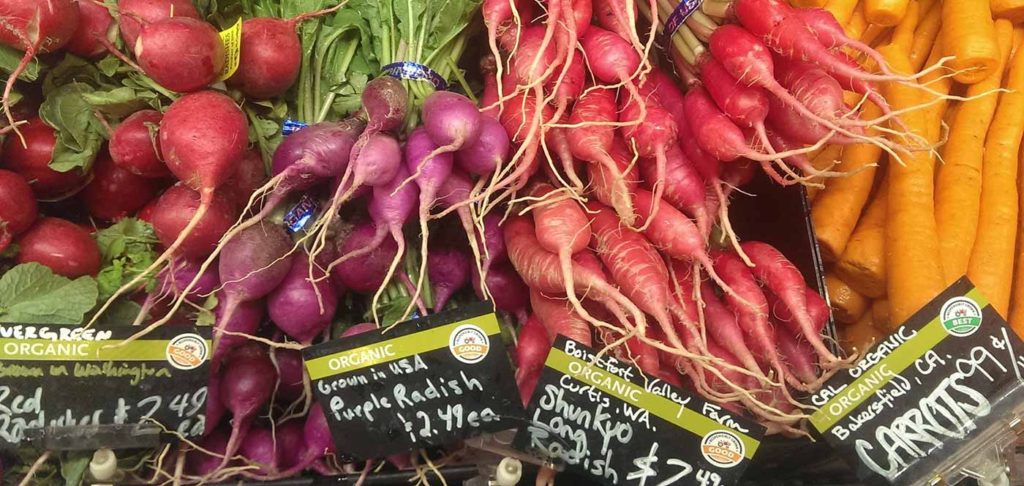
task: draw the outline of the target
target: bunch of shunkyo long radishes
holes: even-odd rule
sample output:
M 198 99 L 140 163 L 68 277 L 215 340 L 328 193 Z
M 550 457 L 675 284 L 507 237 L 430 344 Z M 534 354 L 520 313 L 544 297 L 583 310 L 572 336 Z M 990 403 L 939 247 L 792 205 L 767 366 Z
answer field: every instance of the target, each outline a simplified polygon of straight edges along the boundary
M 887 51 L 891 61 L 864 45 L 848 39 L 828 12 L 793 8 L 779 0 L 717 1 L 718 21 L 699 15 L 692 44 L 669 44 L 687 92 L 655 62 L 659 37 L 656 22 L 648 30 L 638 29 L 638 5 L 632 0 L 548 0 L 538 12 L 535 2 L 494 0 L 482 6 L 493 57 L 485 60 L 484 112 L 498 119 L 514 142 L 513 156 L 486 185 L 477 188 L 470 199 L 484 215 L 510 202 L 511 215 L 504 226 L 509 258 L 531 290 L 533 318 L 520 332 L 520 383 L 529 395 L 551 338 L 562 333 L 634 361 L 647 373 L 672 382 L 686 381 L 705 397 L 746 408 L 776 429 L 796 434 L 803 407 L 792 394 L 813 390 L 848 361 L 835 355 L 821 334 L 829 308 L 784 255 L 762 242 L 738 242 L 727 217 L 728 199 L 733 189 L 748 180 L 757 164 L 775 181 L 788 185 L 841 174 L 811 165 L 808 155 L 828 143 L 877 145 L 896 163 L 932 149 L 921 132 L 907 128 L 897 115 L 920 107 L 901 98 L 895 111 L 873 82 L 908 88 L 911 93 L 929 94 L 929 88 L 914 81 L 926 73 L 909 75 L 906 61 Z M 845 46 L 867 55 L 878 75 L 861 67 Z M 884 137 L 866 130 L 889 122 Z M 848 105 L 843 90 L 862 95 Z M 641 7 L 658 13 L 660 1 Z

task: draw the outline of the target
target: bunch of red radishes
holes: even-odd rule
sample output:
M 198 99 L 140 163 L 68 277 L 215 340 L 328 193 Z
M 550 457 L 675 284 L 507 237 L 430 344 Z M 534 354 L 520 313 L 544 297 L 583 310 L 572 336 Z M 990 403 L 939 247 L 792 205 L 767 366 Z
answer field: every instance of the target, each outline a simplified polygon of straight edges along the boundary
M 684 382 L 712 401 L 743 406 L 777 430 L 799 433 L 795 425 L 804 416 L 794 394 L 814 390 L 843 362 L 825 343 L 822 334 L 829 312 L 825 302 L 783 254 L 765 243 L 737 241 L 726 214 L 730 192 L 748 180 L 757 164 L 783 185 L 825 174 L 812 168 L 805 154 L 827 142 L 880 144 L 890 151 L 901 146 L 864 135 L 863 127 L 881 120 L 861 120 L 842 100 L 843 87 L 864 94 L 884 112 L 888 107 L 869 81 L 909 81 L 909 77 L 867 74 L 834 48 L 846 39 L 820 12 L 794 9 L 778 0 L 736 0 L 730 8 L 739 24 L 724 25 L 709 33 L 710 51 L 701 51 L 687 92 L 648 59 L 655 32 L 638 32 L 636 4 L 631 0 L 547 0 L 545 15 L 534 15 L 532 2 L 484 1 L 483 13 L 494 57 L 484 62 L 484 110 L 500 121 L 515 144 L 510 162 L 472 197 L 484 215 L 508 200 L 514 213 L 503 226 L 508 258 L 530 288 L 533 317 L 519 332 L 519 379 L 525 399 L 530 394 L 552 339 L 560 333 L 634 361 L 648 374 L 676 383 Z M 708 243 L 716 225 L 724 235 L 720 245 Z M 780 177 L 772 163 L 790 176 Z

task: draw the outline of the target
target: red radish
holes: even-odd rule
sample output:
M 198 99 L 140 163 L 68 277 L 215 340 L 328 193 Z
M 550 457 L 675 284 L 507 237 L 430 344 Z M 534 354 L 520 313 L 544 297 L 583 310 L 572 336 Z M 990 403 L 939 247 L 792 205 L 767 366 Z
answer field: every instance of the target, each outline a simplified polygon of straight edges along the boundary
M 107 34 L 114 20 L 107 7 L 99 3 L 88 1 L 78 1 L 79 19 L 77 28 L 66 45 L 66 50 L 71 53 L 86 58 L 95 59 L 108 52 L 108 45 L 115 49 L 107 38 Z
M 119 20 L 119 30 L 125 45 L 131 47 L 135 46 L 138 35 L 144 24 L 152 23 L 170 17 L 187 17 L 199 20 L 200 16 L 191 0 L 118 0 Z
M 538 318 L 543 325 L 551 342 L 559 335 L 564 335 L 587 346 L 592 346 L 591 329 L 587 321 L 578 315 L 569 301 L 547 297 L 535 290 L 530 290 L 530 306 L 534 313 L 534 317 Z
M 19 248 L 16 260 L 19 264 L 33 262 L 49 267 L 55 274 L 71 278 L 97 274 L 100 267 L 100 253 L 97 245 L 88 232 L 75 224 L 61 218 L 45 217 L 39 220 L 20 236 L 16 243 Z
M 12 127 L 16 123 L 10 107 L 10 96 L 17 79 L 35 55 L 57 51 L 69 42 L 76 30 L 79 22 L 79 11 L 78 2 L 71 0 L 1 0 L 0 5 L 0 16 L 4 21 L 4 28 L 0 30 L 0 44 L 25 52 L 20 61 L 8 78 L 2 98 L 3 109 L 9 123 Z
M 515 360 L 517 368 L 515 377 L 524 407 L 533 395 L 551 345 L 545 329 L 536 316 L 532 316 L 521 326 L 517 339 Z
M 345 4 L 342 3 L 335 7 L 314 12 L 305 13 L 289 19 L 282 19 L 271 17 L 248 18 L 243 22 L 240 50 L 240 62 L 237 70 L 227 81 L 228 85 L 240 89 L 247 97 L 263 99 L 281 96 L 293 85 L 298 76 L 301 65 L 301 43 L 295 29 L 302 21 L 336 11 Z
M 502 126 L 496 119 L 489 116 L 481 116 L 479 134 L 475 141 L 461 148 L 455 155 L 455 162 L 461 169 L 471 174 L 481 176 L 488 176 L 500 168 L 508 159 L 510 147 L 509 137 Z
M 13 239 L 28 229 L 35 221 L 38 215 L 37 203 L 29 185 L 20 175 L 10 171 L 0 169 L 0 254 L 4 251 Z
M 170 172 L 164 162 L 160 159 L 159 142 L 157 131 L 163 117 L 159 111 L 146 109 L 133 113 L 120 123 L 111 133 L 109 145 L 110 156 L 117 165 L 139 176 L 150 178 L 161 178 L 169 176 Z
M 172 17 L 144 25 L 134 46 L 134 53 L 142 70 L 157 83 L 170 90 L 180 92 L 190 92 L 200 90 L 215 81 L 222 72 L 226 59 L 224 46 L 216 29 L 206 21 L 185 17 Z
M 171 249 L 167 253 L 191 259 L 203 258 L 210 253 L 235 219 L 237 213 L 229 202 L 218 195 L 213 197 L 204 209 L 200 194 L 178 183 L 166 190 L 156 202 L 153 217 L 151 222 L 158 237 L 165 248 Z
M 582 160 L 600 165 L 603 173 L 611 176 L 603 179 L 611 205 L 625 224 L 632 226 L 635 221 L 630 194 L 630 188 L 622 173 L 621 167 L 611 155 L 615 141 L 615 125 L 617 110 L 615 90 L 607 88 L 590 89 L 575 104 L 569 119 L 569 124 L 578 127 L 567 130 L 567 136 L 573 156 Z
M 550 270 L 561 267 L 557 256 L 540 248 L 532 222 L 527 217 L 510 217 L 505 223 L 504 236 L 510 261 L 529 288 L 539 292 L 556 295 L 564 291 L 565 285 L 561 272 L 555 272 Z M 623 323 L 629 323 L 621 309 L 626 309 L 632 316 L 636 326 L 641 333 L 645 330 L 646 320 L 641 311 L 628 299 L 607 281 L 604 275 L 593 269 L 574 263 L 573 268 L 576 291 L 605 306 Z
M 307 253 L 301 251 L 292 261 L 290 269 L 284 278 L 270 294 L 267 299 L 268 314 L 277 327 L 301 344 L 308 345 L 329 326 L 337 308 L 337 294 L 326 273 L 320 265 L 314 263 Z
M 753 271 L 755 276 L 783 302 L 792 314 L 800 332 L 827 366 L 841 361 L 825 345 L 808 310 L 807 299 L 805 290 L 806 285 L 800 272 L 781 252 L 765 243 L 757 242 L 746 242 L 741 245 L 754 264 Z
M 56 200 L 69 196 L 82 187 L 86 178 L 86 173 L 77 168 L 66 172 L 57 172 L 49 167 L 56 140 L 55 130 L 47 125 L 40 118 L 36 117 L 19 127 L 20 137 L 14 136 L 7 137 L 4 143 L 0 166 L 21 175 L 31 185 L 36 197 L 42 200 Z
M 178 190 L 172 202 L 168 202 L 168 209 L 190 208 L 192 216 L 183 227 L 176 224 L 182 220 L 168 215 L 155 215 L 154 227 L 159 226 L 158 219 L 166 219 L 163 235 L 160 228 L 156 229 L 167 249 L 149 267 L 115 292 L 92 318 L 97 319 L 125 290 L 134 286 L 180 249 L 194 258 L 209 255 L 212 250 L 206 247 L 207 238 L 216 233 L 216 240 L 229 228 L 234 216 L 227 218 L 227 227 L 219 226 L 226 214 L 233 212 L 232 204 L 221 197 L 215 197 L 215 190 L 237 171 L 237 165 L 245 150 L 248 137 L 248 126 L 245 116 L 230 97 L 214 91 L 204 91 L 185 95 L 173 102 L 164 114 L 159 131 L 161 152 L 169 169 L 186 187 L 198 192 L 191 194 L 183 188 Z M 199 236 L 190 244 L 184 244 L 212 208 L 216 210 Z M 173 242 L 168 244 L 167 239 L 174 234 Z M 160 198 L 167 200 L 169 191 Z M 177 301 L 174 310 L 181 304 Z
M 270 400 L 277 378 L 275 369 L 265 350 L 261 348 L 259 355 L 253 356 L 240 356 L 238 350 L 230 357 L 224 369 L 221 387 L 221 398 L 227 409 L 232 412 L 232 430 L 221 465 L 225 466 L 235 454 L 256 415 Z
M 443 310 L 449 299 L 458 291 L 470 283 L 471 263 L 469 255 L 464 251 L 458 248 L 447 246 L 431 246 L 430 252 L 431 257 L 428 262 L 428 277 L 432 286 L 434 301 L 433 312 L 437 313 Z
M 602 28 L 616 33 L 625 40 L 630 41 L 636 34 L 634 23 L 638 17 L 638 13 L 635 3 L 612 0 L 594 0 L 593 5 L 596 24 Z M 629 12 L 622 8 L 628 4 Z
M 101 153 L 97 158 L 93 170 L 93 177 L 82 193 L 82 197 L 91 216 L 99 220 L 112 221 L 133 214 L 147 204 L 150 200 L 154 199 L 160 187 L 159 182 L 138 176 L 116 165 L 107 153 Z
M 301 351 L 294 349 L 278 348 L 273 351 L 275 364 L 278 372 L 279 380 L 276 395 L 286 403 L 291 403 L 301 398 L 304 392 L 304 381 L 305 371 Z M 285 467 L 289 467 L 293 464 L 286 464 Z
M 152 225 L 154 211 L 160 198 L 156 198 L 145 205 L 137 214 L 137 218 L 148 223 Z
M 385 284 L 384 277 L 388 270 L 389 266 L 398 254 L 398 244 L 393 240 L 385 240 L 370 253 L 357 258 L 352 258 L 335 266 L 331 272 L 332 278 L 336 284 L 355 292 L 365 294 L 376 291 Z M 377 232 L 376 225 L 369 223 L 364 223 L 356 226 L 348 236 L 338 243 L 337 255 L 345 255 L 367 246 L 374 240 L 374 236 Z

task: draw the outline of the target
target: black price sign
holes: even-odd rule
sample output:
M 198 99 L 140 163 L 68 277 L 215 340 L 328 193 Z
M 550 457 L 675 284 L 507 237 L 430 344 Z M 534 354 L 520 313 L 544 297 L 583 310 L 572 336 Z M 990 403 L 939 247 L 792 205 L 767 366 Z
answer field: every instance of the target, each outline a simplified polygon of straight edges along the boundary
M 660 380 L 643 376 L 638 369 L 605 355 L 596 362 L 594 350 L 560 335 L 549 354 L 528 410 L 529 425 L 520 429 L 514 444 L 519 449 L 587 473 L 606 485 L 691 485 L 714 486 L 736 483 L 758 448 L 765 429 L 755 423 Z
M 399 324 L 387 333 L 371 332 L 307 348 L 304 352 L 305 364 L 316 394 L 328 420 L 338 450 L 362 458 L 370 458 L 447 443 L 481 433 L 508 429 L 517 425 L 509 417 L 522 417 L 522 410 L 510 362 L 503 342 L 497 317 L 486 303 L 429 316 Z
M 123 346 L 117 346 L 141 328 L 124 326 L 100 330 L 60 326 L 0 324 L 0 444 L 12 445 L 20 443 L 32 429 L 145 423 L 151 420 L 185 436 L 199 436 L 203 430 L 208 377 L 207 365 L 211 347 L 209 328 L 165 326 Z
M 907 484 L 929 478 L 942 462 L 995 422 L 1003 418 L 1024 399 L 1022 375 L 1024 345 L 976 288 L 964 277 L 918 312 L 902 326 L 872 348 L 850 369 L 841 371 L 810 399 L 820 409 L 809 419 L 813 427 L 857 469 L 860 478 L 875 484 Z

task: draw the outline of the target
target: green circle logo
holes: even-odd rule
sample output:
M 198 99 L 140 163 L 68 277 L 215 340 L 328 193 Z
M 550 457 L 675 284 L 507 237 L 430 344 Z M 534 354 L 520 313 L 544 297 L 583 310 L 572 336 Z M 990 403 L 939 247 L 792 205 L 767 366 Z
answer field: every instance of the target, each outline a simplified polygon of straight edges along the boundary
M 942 325 L 947 332 L 951 335 L 959 337 L 964 337 L 969 336 L 978 330 L 982 322 L 982 312 L 980 307 L 976 302 L 969 298 L 965 297 L 955 297 L 946 302 L 941 309 L 939 318 Z

